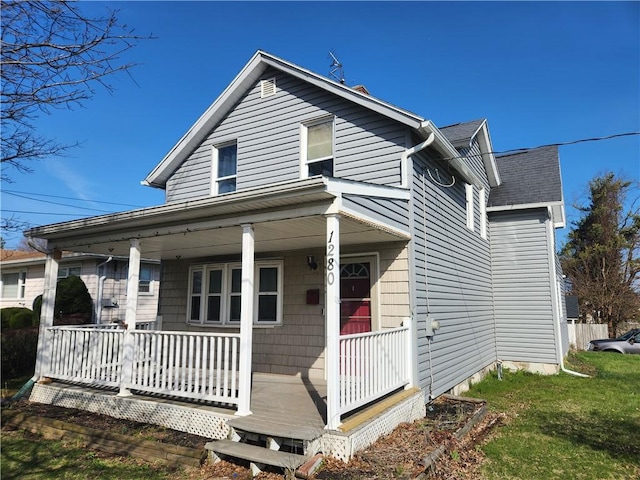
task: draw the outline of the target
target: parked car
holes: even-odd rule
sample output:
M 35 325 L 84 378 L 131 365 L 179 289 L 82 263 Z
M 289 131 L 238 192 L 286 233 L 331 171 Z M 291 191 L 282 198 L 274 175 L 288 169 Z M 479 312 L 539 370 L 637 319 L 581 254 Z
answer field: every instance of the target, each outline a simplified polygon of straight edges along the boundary
M 617 338 L 611 339 L 599 339 L 590 341 L 587 350 L 592 351 L 600 351 L 633 354 L 640 354 L 640 329 L 636 328 L 629 331 Z

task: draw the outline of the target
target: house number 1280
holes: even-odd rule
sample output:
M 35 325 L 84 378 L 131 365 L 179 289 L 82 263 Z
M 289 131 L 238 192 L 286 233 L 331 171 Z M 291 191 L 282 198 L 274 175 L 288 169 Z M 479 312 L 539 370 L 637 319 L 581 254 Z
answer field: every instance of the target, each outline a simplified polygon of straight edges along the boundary
M 328 285 L 333 285 L 335 278 L 335 262 L 334 253 L 335 245 L 332 243 L 333 231 L 330 234 L 329 239 L 327 245 L 327 263 L 326 267 L 327 271 L 326 276 L 326 280 Z

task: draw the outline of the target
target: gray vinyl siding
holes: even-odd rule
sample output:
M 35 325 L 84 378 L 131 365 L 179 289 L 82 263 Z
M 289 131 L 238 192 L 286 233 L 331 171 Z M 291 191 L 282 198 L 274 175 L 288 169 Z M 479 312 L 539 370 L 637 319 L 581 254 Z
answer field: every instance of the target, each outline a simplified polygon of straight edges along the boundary
M 483 183 L 488 184 L 488 178 L 479 145 L 476 139 L 474 139 L 470 147 L 462 148 L 458 150 L 465 164 L 481 179 Z
M 503 213 L 495 213 L 490 216 L 491 246 L 498 358 L 507 361 L 542 363 L 557 363 L 553 304 L 552 296 L 556 294 L 550 268 L 554 260 L 548 257 L 549 248 L 547 231 L 548 221 L 546 209 Z
M 224 142 L 237 141 L 237 190 L 263 186 L 282 181 L 294 180 L 300 177 L 300 127 L 302 123 L 328 115 L 335 115 L 334 175 L 341 178 L 387 185 L 400 185 L 400 157 L 405 148 L 406 127 L 383 116 L 331 94 L 319 88 L 278 71 L 268 70 L 261 78 L 276 77 L 277 94 L 273 96 L 261 99 L 259 81 L 246 94 L 235 107 L 213 130 L 204 141 L 173 174 L 167 183 L 167 202 L 209 196 L 211 188 L 211 148 Z
M 466 225 L 466 199 L 464 182 L 458 177 L 453 187 L 438 186 L 427 173 L 437 168 L 441 171 L 448 171 L 443 163 L 416 156 L 414 160 L 414 173 L 412 190 L 413 228 L 413 283 L 415 290 L 415 317 L 417 321 L 418 349 L 418 383 L 425 392 L 436 396 L 453 388 L 496 360 L 493 315 L 490 256 L 488 241 L 480 237 L 479 228 L 471 232 Z M 440 323 L 441 329 L 435 334 L 430 346 L 425 332 L 427 312 Z M 423 191 L 423 167 L 427 167 L 425 171 Z M 434 385 L 430 385 L 432 375 Z
M 398 229 L 407 231 L 409 226 L 408 213 L 408 202 L 403 200 L 397 200 L 381 198 L 363 197 L 352 195 L 342 195 L 343 206 L 367 216 L 375 220 L 394 227 Z

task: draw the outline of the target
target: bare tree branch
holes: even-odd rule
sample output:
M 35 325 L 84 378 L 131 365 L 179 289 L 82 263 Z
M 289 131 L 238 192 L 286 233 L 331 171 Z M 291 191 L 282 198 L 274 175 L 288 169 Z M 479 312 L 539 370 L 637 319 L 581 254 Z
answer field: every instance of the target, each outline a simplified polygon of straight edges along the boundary
M 73 1 L 28 1 L 2 0 L 0 69 L 2 93 L 0 97 L 2 137 L 2 181 L 10 181 L 8 170 L 14 169 L 20 172 L 31 172 L 25 162 L 61 155 L 74 146 L 61 144 L 37 134 L 33 122 L 41 114 L 51 114 L 53 109 L 67 109 L 81 105 L 95 94 L 98 87 L 113 92 L 113 87 L 109 80 L 115 74 L 129 71 L 135 64 L 121 61 L 121 56 L 143 39 L 153 38 L 136 35 L 133 29 L 119 23 L 116 10 L 108 10 L 105 16 L 93 18 L 84 15 Z

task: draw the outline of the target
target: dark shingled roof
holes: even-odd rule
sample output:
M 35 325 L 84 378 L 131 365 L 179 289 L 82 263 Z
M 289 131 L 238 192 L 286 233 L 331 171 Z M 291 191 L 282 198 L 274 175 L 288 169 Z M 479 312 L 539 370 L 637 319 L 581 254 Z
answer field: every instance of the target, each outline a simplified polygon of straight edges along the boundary
M 491 189 L 488 205 L 492 207 L 501 206 L 559 202 L 563 201 L 563 197 L 558 153 L 558 149 L 555 145 L 507 155 L 496 156 L 496 162 L 502 182 L 500 186 Z
M 578 300 L 577 296 L 569 295 L 565 297 L 566 309 L 567 319 L 575 319 L 579 318 L 579 307 Z
M 455 146 L 458 144 L 464 143 L 468 144 L 471 138 L 485 120 L 483 119 L 478 119 L 470 122 L 460 123 L 440 128 L 439 129 L 451 143 Z

